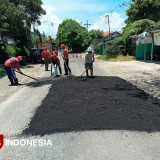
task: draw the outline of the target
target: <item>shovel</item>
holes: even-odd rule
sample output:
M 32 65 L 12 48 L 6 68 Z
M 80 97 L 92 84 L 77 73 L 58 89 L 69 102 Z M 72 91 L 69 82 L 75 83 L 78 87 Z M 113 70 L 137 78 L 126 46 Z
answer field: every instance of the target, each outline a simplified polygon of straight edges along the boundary
M 38 85 L 40 83 L 38 79 L 35 78 L 30 76 L 23 73 L 20 73 L 19 71 L 13 70 L 16 72 L 21 74 L 34 80 L 38 81 Z
M 89 65 L 86 70 L 85 68 L 85 70 L 80 76 L 81 79 L 82 77 L 89 68 Z

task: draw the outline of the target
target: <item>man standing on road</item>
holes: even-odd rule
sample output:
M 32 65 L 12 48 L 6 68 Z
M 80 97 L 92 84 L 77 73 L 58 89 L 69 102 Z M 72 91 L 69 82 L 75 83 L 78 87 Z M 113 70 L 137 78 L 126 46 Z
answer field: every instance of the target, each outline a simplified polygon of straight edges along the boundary
M 47 47 L 45 47 L 42 53 L 42 57 L 44 61 L 45 67 L 45 71 L 48 71 L 49 64 L 50 56 L 49 49 L 48 51 Z
M 62 57 L 64 61 L 64 63 L 65 75 L 68 75 L 68 71 L 70 75 L 71 73 L 71 69 L 69 67 L 69 60 L 68 51 L 65 45 L 63 44 L 61 44 L 61 48 L 63 49 Z
M 85 62 L 86 76 L 89 77 L 88 69 L 89 70 L 90 68 L 90 77 L 93 77 L 93 63 L 95 60 L 94 56 L 94 52 L 93 52 L 91 47 L 88 47 L 87 52 L 85 55 Z
M 10 79 L 11 85 L 18 85 L 19 83 L 18 84 L 18 79 L 16 77 L 16 73 L 15 75 L 14 68 L 16 68 L 19 72 L 19 73 L 23 74 L 20 69 L 20 65 L 19 62 L 22 61 L 22 56 L 17 56 L 19 57 L 13 57 L 5 61 L 4 65 L 6 72 L 8 76 L 9 81 Z

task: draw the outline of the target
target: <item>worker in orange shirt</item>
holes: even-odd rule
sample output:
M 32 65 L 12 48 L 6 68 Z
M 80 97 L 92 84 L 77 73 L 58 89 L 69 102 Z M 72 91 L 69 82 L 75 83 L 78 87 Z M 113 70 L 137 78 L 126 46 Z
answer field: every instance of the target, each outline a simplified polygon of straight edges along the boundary
M 64 44 L 61 44 L 61 48 L 63 49 L 62 56 L 62 57 L 64 61 L 64 63 L 65 75 L 68 75 L 68 71 L 70 75 L 71 73 L 71 69 L 69 67 L 69 61 L 68 50 Z
M 42 53 L 42 58 L 44 61 L 45 67 L 45 71 L 48 71 L 49 64 L 50 56 L 49 49 L 48 51 L 47 47 L 44 47 L 44 49 Z
M 23 74 L 20 69 L 20 61 L 22 61 L 22 56 L 17 56 L 19 57 L 13 57 L 5 61 L 4 66 L 5 69 L 8 76 L 9 81 L 10 79 L 11 85 L 18 85 L 18 83 L 19 85 L 18 80 L 14 71 L 14 67 L 15 68 L 19 71 L 19 73 Z

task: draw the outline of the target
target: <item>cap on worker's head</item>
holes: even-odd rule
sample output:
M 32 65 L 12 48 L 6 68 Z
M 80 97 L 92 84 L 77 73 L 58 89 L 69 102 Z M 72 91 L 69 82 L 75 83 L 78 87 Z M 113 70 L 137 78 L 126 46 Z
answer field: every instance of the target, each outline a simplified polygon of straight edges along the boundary
M 93 51 L 91 47 L 88 47 L 87 51 L 90 52 L 92 52 Z
M 65 45 L 63 44 L 61 44 L 61 48 L 65 48 Z
M 22 56 L 18 56 L 17 59 L 20 61 L 22 61 Z
M 53 57 L 57 57 L 57 56 L 54 52 Z

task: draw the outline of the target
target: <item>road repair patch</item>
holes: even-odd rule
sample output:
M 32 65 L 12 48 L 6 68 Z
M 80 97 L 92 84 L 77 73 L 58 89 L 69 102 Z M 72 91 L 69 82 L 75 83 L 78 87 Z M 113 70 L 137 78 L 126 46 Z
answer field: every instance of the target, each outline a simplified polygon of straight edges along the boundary
M 116 77 L 101 77 L 87 78 L 70 77 L 54 81 L 47 96 L 43 101 L 41 105 L 37 109 L 34 116 L 31 121 L 28 127 L 23 132 L 24 134 L 41 135 L 50 134 L 60 132 L 85 131 L 90 130 L 121 130 L 142 131 L 151 132 L 160 131 L 160 102 L 158 99 L 154 98 L 130 83 L 120 78 Z

